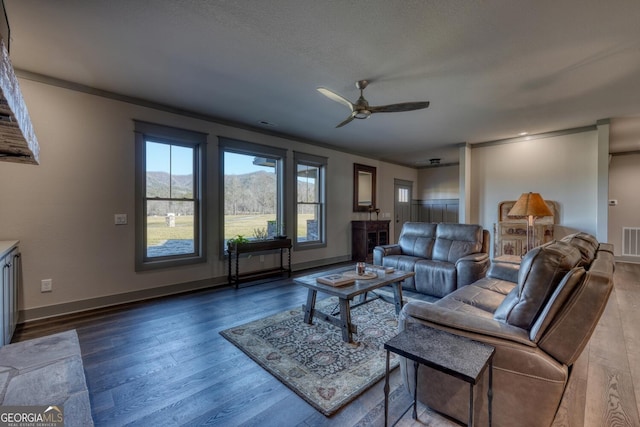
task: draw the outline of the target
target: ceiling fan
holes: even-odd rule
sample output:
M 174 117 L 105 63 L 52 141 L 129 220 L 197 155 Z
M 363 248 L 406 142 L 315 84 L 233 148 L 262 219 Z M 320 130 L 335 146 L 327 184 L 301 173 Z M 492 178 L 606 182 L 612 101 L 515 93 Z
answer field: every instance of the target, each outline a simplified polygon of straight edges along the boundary
M 336 126 L 336 128 L 342 127 L 350 122 L 354 119 L 368 119 L 372 113 L 412 111 L 427 108 L 430 102 L 409 102 L 378 106 L 370 106 L 368 102 L 363 96 L 363 92 L 370 82 L 366 80 L 361 80 L 356 82 L 356 86 L 360 91 L 360 96 L 355 104 L 340 95 L 324 87 L 318 87 L 317 90 L 330 99 L 346 106 L 350 109 L 351 113 L 348 118 Z

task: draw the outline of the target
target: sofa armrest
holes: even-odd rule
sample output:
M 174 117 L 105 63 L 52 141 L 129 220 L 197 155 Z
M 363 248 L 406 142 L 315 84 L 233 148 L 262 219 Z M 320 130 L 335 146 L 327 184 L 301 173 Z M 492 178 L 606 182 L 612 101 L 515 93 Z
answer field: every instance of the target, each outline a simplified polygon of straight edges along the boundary
M 385 256 L 392 255 L 398 255 L 403 254 L 400 245 L 396 244 L 390 244 L 388 245 L 382 245 L 374 247 L 373 252 L 373 265 L 383 265 L 382 260 Z
M 486 337 L 506 340 L 533 348 L 538 346 L 529 339 L 529 335 L 526 330 L 495 320 L 489 317 L 483 317 L 449 309 L 430 303 L 422 301 L 411 301 L 404 306 L 400 315 L 400 325 L 403 329 L 406 319 L 413 318 L 444 330 L 454 333 L 459 333 L 483 341 L 482 337 Z
M 456 266 L 460 263 L 468 262 L 477 263 L 481 263 L 489 259 L 489 258 L 488 254 L 484 253 L 473 253 L 475 254 L 470 254 L 460 258 L 456 261 Z
M 487 275 L 489 277 L 507 281 L 514 283 L 518 283 L 518 277 L 520 265 L 511 263 L 501 262 L 492 262 L 489 268 Z
M 485 253 L 475 253 L 459 258 L 455 263 L 457 275 L 457 289 L 475 282 L 485 276 L 490 264 L 489 256 Z

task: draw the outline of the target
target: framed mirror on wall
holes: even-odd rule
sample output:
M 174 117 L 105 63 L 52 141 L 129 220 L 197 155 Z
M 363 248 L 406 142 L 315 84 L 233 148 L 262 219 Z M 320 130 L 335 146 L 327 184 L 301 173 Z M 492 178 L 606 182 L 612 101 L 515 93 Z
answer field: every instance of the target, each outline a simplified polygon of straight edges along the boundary
M 376 167 L 354 163 L 353 192 L 353 212 L 368 212 L 370 206 L 375 207 L 376 205 Z

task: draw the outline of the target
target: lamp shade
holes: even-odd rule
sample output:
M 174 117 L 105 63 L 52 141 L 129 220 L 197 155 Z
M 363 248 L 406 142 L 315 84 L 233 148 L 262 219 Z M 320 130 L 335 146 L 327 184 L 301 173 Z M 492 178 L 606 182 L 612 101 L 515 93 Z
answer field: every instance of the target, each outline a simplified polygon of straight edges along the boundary
M 537 217 L 552 216 L 553 214 L 539 193 L 534 193 L 531 192 L 527 193 L 523 193 L 506 216 L 511 217 L 531 217 L 529 216 Z

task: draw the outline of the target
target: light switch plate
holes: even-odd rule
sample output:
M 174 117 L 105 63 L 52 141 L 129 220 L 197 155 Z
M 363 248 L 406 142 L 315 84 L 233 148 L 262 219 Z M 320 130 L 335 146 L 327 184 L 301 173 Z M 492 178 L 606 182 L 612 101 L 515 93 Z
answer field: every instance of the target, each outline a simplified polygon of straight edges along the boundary
M 128 223 L 127 214 L 116 214 L 115 213 L 114 218 L 115 225 L 125 225 Z

